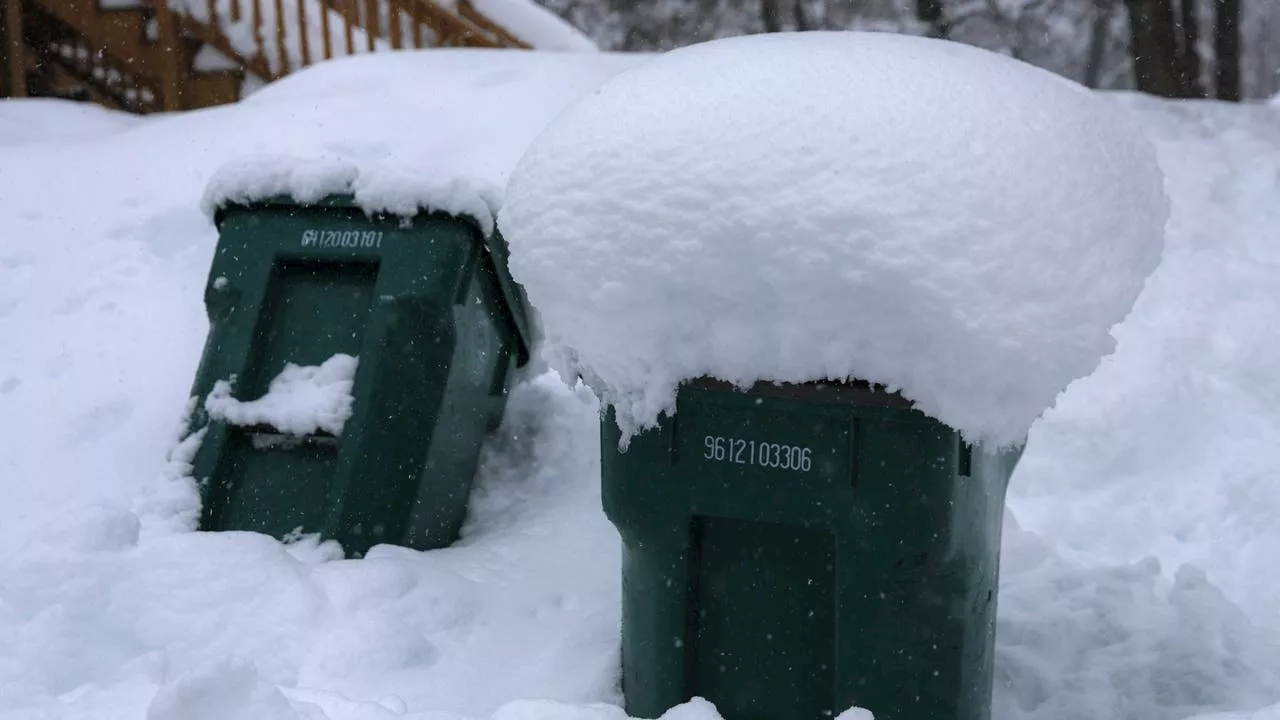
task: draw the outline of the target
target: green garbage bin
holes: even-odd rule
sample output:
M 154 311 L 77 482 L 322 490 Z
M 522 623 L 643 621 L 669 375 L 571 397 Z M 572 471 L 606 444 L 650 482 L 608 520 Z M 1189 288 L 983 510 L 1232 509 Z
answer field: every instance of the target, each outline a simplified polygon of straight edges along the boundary
M 900 396 L 860 383 L 759 384 L 745 392 L 713 379 L 700 379 L 679 389 L 675 415 L 633 438 L 623 453 L 612 409 L 602 419 L 602 488 L 604 509 L 623 539 L 622 677 L 627 713 L 649 719 L 697 695 L 715 703 L 726 720 L 821 720 L 855 705 L 871 710 L 878 720 L 985 720 L 989 717 L 999 552 L 1005 489 L 1022 450 L 991 454 L 963 444 L 957 432 L 915 410 Z
M 506 270 L 506 249 L 499 235 L 486 237 L 472 219 L 426 209 L 412 217 L 366 213 L 342 195 L 305 205 L 281 197 L 221 207 L 215 218 L 220 235 L 204 295 L 210 328 L 193 387 L 192 432 L 205 431 L 192 465 L 202 498 L 201 530 L 253 530 L 283 539 L 309 532 L 340 541 L 349 557 L 361 557 L 378 542 L 429 550 L 453 543 L 463 522 L 484 436 L 500 423 L 513 373 L 529 359 L 525 298 Z M 206 409 L 206 400 L 219 382 L 231 383 L 235 401 L 259 400 L 287 365 L 319 366 L 340 353 L 355 358 L 348 417 L 337 435 L 321 429 L 291 435 L 268 423 L 236 424 Z

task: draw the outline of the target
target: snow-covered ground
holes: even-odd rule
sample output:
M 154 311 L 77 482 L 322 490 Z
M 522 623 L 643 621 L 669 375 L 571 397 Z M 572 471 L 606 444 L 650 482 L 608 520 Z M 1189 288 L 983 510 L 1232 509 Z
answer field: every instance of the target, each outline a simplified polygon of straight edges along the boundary
M 560 107 L 637 58 L 432 51 L 333 62 L 263 90 L 241 105 L 168 117 L 124 118 L 63 103 L 0 102 L 0 127 L 19 127 L 22 141 L 0 145 L 0 539 L 0 719 L 445 720 L 460 718 L 621 720 L 617 687 L 619 540 L 599 508 L 597 401 L 586 389 L 566 387 L 555 374 L 534 375 L 513 392 L 507 420 L 487 449 L 464 538 L 455 548 L 424 553 L 382 546 L 360 561 L 337 560 L 333 548 L 305 540 L 289 547 L 253 533 L 191 533 L 194 492 L 167 463 L 207 327 L 200 298 L 216 236 L 199 202 L 211 177 L 225 161 L 264 155 L 376 161 L 386 173 L 449 174 L 492 203 L 523 150 Z M 1156 142 L 1174 206 L 1164 257 L 1118 334 L 1118 349 L 1091 377 L 1075 382 L 1034 430 L 1013 484 L 1002 566 L 995 720 L 1168 720 L 1231 710 L 1254 720 L 1280 718 L 1280 691 L 1280 578 L 1273 561 L 1280 544 L 1280 424 L 1279 335 L 1280 110 L 1263 105 L 1242 107 L 1109 95 L 1108 100 L 1131 109 Z M 673 713 L 685 720 L 715 717 L 711 708 L 695 702 Z

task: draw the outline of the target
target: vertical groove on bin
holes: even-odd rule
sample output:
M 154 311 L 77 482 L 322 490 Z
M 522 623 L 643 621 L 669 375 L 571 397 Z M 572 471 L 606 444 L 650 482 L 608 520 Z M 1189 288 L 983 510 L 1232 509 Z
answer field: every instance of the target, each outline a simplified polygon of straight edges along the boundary
M 862 431 L 860 419 L 854 418 L 849 426 L 849 461 L 850 487 L 857 489 L 859 482 L 859 459 Z
M 686 573 L 687 593 L 683 655 L 684 669 L 684 693 L 689 694 L 693 692 L 696 682 L 696 665 L 699 648 L 699 621 L 698 614 L 702 604 L 702 588 L 701 577 L 703 561 L 702 554 L 704 527 L 704 518 L 697 516 L 690 518 L 688 529 L 688 547 Z

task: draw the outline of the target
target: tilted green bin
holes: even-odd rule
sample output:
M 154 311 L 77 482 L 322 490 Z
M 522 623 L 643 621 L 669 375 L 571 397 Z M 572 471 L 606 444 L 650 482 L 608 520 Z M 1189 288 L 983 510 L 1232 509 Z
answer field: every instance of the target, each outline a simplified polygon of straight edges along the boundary
M 512 375 L 528 358 L 524 295 L 506 271 L 506 250 L 499 236 L 485 237 L 474 220 L 426 209 L 414 216 L 368 215 L 345 197 L 332 197 L 306 206 L 283 197 L 221 208 L 216 217 L 220 237 L 204 294 L 211 326 L 192 391 L 195 400 L 190 432 L 206 431 L 192 465 L 202 498 L 201 529 L 258 531 L 282 539 L 310 532 L 341 542 L 348 555 L 358 557 L 379 542 L 426 550 L 452 544 L 463 521 L 484 435 L 500 424 Z M 233 425 L 210 417 L 204 401 L 218 381 L 232 381 L 234 398 L 247 402 L 261 397 L 286 365 L 317 366 L 340 352 L 357 358 L 349 416 L 337 438 L 323 431 L 284 438 L 278 427 Z
M 602 420 L 603 507 L 623 540 L 622 672 L 627 713 L 651 719 L 697 695 L 715 703 L 726 720 L 822 720 L 855 706 L 870 710 L 878 720 L 985 720 L 989 717 L 1001 524 L 1007 483 L 1021 452 L 987 453 L 969 448 L 952 429 L 918 412 L 898 395 L 860 384 L 758 385 L 746 392 L 707 378 L 681 387 L 674 416 L 633 438 L 625 452 L 618 450 L 619 432 L 611 409 Z

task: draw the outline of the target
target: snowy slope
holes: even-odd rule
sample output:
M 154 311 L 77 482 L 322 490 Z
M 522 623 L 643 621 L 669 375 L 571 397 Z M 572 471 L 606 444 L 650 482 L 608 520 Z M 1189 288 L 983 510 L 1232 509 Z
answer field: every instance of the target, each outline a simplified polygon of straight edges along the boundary
M 1280 246 L 1276 241 L 1280 215 L 1280 108 L 1240 107 L 1215 103 L 1172 105 L 1143 97 L 1120 97 L 1143 117 L 1157 143 L 1176 202 L 1164 259 L 1127 322 L 1118 329 L 1119 352 L 1088 379 L 1078 383 L 1033 432 L 1026 462 L 1013 489 L 1021 519 L 1083 556 L 1108 561 L 1129 561 L 1152 554 L 1171 564 L 1193 561 L 1205 569 L 1211 580 L 1267 627 L 1280 631 L 1280 585 L 1271 580 L 1280 533 L 1276 512 L 1280 505 L 1280 412 L 1280 382 L 1275 373 L 1280 364 Z M 1117 427 L 1134 428 L 1121 443 L 1114 436 Z
M 27 99 L 20 102 L 9 102 L 0 116 L 0 146 L 13 146 L 51 142 L 62 142 L 80 139 L 98 139 L 102 135 L 126 129 L 145 121 L 139 117 L 85 103 L 70 104 L 59 100 L 43 99 Z
M 363 720 L 480 718 L 622 720 L 617 708 L 618 542 L 599 508 L 597 405 L 591 394 L 542 375 L 514 391 L 507 421 L 488 449 L 465 539 L 455 548 L 423 554 L 385 546 L 361 561 L 335 560 L 331 548 L 304 542 L 287 548 L 256 534 L 192 534 L 184 523 L 195 496 L 165 466 L 207 326 L 199 298 L 216 236 L 198 201 L 211 176 L 224 162 L 263 153 L 344 158 L 404 157 L 404 167 L 452 175 L 494 194 L 525 147 L 562 105 L 636 59 L 604 55 L 540 56 L 435 51 L 333 62 L 268 89 L 238 106 L 145 121 L 105 124 L 73 138 L 37 137 L 41 127 L 76 123 L 81 106 L 0 102 L 0 126 L 18 122 L 28 139 L 0 150 L 0 516 L 0 719 Z M 1071 386 L 1051 415 L 1037 424 L 1015 485 L 1001 587 L 996 720 L 1172 719 L 1219 711 L 1246 711 L 1280 702 L 1280 582 L 1265 551 L 1276 546 L 1277 404 L 1275 317 L 1280 316 L 1280 290 L 1267 278 L 1280 258 L 1269 238 L 1280 193 L 1280 113 L 1263 107 L 1235 108 L 1107 96 L 1133 109 L 1157 140 L 1174 204 L 1174 228 L 1164 260 L 1118 335 L 1120 348 L 1094 375 Z M 691 703 L 682 720 L 715 717 L 710 708 Z

